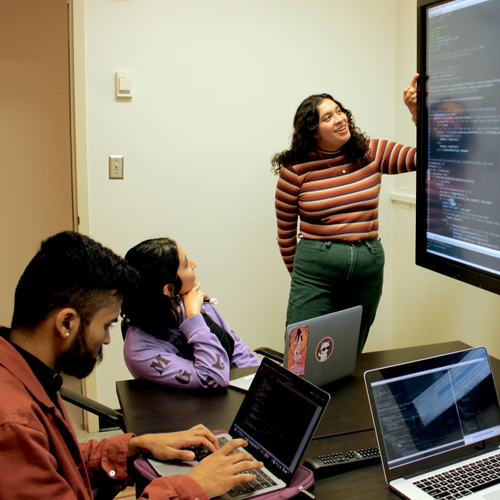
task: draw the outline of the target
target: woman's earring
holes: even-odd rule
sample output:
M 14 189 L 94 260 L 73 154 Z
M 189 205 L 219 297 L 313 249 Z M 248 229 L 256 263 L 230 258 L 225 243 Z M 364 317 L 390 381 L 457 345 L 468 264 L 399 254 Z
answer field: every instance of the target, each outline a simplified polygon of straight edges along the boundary
M 70 332 L 66 332 L 65 337 L 66 335 L 66 338 L 70 336 Z

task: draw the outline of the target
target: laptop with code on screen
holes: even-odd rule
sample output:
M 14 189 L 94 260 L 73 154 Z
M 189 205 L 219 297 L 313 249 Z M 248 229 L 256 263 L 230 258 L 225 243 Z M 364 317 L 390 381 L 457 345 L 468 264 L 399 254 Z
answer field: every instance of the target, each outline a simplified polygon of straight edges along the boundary
M 500 499 L 500 406 L 487 351 L 483 346 L 365 372 L 365 381 L 386 480 L 390 487 L 407 499 L 416 500 L 467 498 L 472 499 Z
M 304 453 L 317 427 L 330 399 L 330 394 L 288 371 L 268 358 L 264 358 L 261 363 L 227 434 L 216 434 L 220 445 L 224 445 L 224 440 L 243 438 L 249 443 L 245 450 L 264 463 L 264 469 L 260 469 L 268 478 L 254 484 L 249 482 L 249 492 L 241 491 L 247 487 L 243 484 L 220 497 L 224 499 L 242 499 L 256 496 L 286 487 L 290 484 L 299 466 Z M 163 476 L 188 473 L 198 462 L 197 461 L 183 462 L 176 461 L 164 462 L 149 460 L 158 473 Z

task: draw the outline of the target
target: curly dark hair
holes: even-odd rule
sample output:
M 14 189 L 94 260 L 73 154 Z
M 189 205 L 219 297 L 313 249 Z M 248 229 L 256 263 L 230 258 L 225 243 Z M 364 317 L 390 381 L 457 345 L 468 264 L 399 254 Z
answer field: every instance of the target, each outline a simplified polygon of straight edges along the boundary
M 25 269 L 16 287 L 14 311 L 12 321 L 12 328 L 21 327 L 32 329 L 42 322 L 55 310 L 67 307 L 74 308 L 80 317 L 82 327 L 88 326 L 97 312 L 113 302 L 116 292 L 123 296 L 136 286 L 138 276 L 135 270 L 121 257 L 87 236 L 71 231 L 66 231 L 57 234 L 42 242 L 40 249 Z
M 319 122 L 318 106 L 326 99 L 334 101 L 347 116 L 351 137 L 342 148 L 347 158 L 347 162 L 359 165 L 366 164 L 369 151 L 367 140 L 367 136 L 356 127 L 354 119 L 350 110 L 346 109 L 339 101 L 335 99 L 329 94 L 324 93 L 322 94 L 312 95 L 303 100 L 296 111 L 294 119 L 294 132 L 292 138 L 290 149 L 275 154 L 271 161 L 272 166 L 271 171 L 278 176 L 282 166 L 297 164 L 306 162 L 309 155 L 317 149 L 316 133 Z
M 123 317 L 127 320 L 129 324 L 137 327 L 160 339 L 169 340 L 169 330 L 178 326 L 178 302 L 175 298 L 183 285 L 177 273 L 179 266 L 178 247 L 175 241 L 170 238 L 164 237 L 146 240 L 131 248 L 125 255 L 126 261 L 137 270 L 140 276 L 139 284 L 137 288 L 124 296 L 121 312 Z M 173 284 L 173 299 L 163 293 L 163 289 L 166 284 Z

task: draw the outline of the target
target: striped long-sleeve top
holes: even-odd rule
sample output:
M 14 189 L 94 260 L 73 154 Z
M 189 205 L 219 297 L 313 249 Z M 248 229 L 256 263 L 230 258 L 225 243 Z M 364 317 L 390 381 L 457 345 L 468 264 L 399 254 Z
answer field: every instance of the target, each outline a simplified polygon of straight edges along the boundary
M 370 159 L 365 166 L 359 167 L 346 163 L 346 158 L 342 151 L 331 153 L 320 151 L 312 153 L 308 162 L 281 168 L 277 185 L 275 202 L 278 230 L 278 243 L 283 260 L 290 273 L 293 269 L 293 263 L 297 242 L 297 225 L 300 216 L 300 233 L 305 238 L 321 240 L 357 241 L 375 238 L 378 234 L 378 208 L 382 174 L 395 174 L 416 171 L 416 148 L 403 146 L 391 141 L 371 139 L 369 143 L 370 151 Z

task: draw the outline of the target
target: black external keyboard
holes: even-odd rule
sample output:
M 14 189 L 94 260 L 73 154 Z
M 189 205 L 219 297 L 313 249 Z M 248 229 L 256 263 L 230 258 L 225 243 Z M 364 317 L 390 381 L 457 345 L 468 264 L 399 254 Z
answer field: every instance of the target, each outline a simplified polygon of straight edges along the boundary
M 365 466 L 380 463 L 380 453 L 377 447 L 369 448 L 347 451 L 349 452 L 339 452 L 307 459 L 304 463 L 304 466 L 312 470 L 316 479 L 319 479 L 335 475 Z

